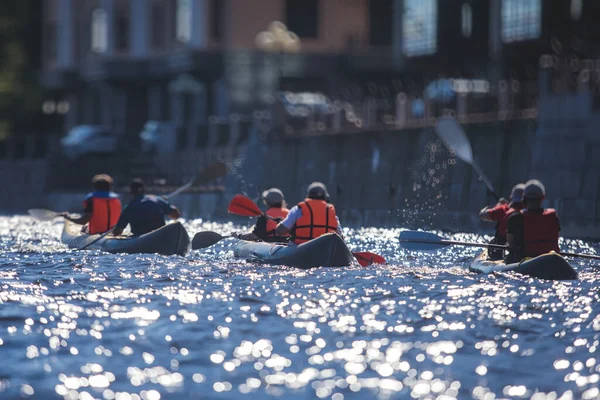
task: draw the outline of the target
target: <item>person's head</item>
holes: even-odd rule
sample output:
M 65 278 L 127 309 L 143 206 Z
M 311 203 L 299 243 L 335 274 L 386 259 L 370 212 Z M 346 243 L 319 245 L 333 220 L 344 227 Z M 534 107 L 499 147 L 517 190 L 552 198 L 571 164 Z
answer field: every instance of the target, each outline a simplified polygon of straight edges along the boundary
M 326 187 L 323 183 L 319 182 L 313 182 L 308 186 L 307 190 L 306 197 L 312 199 L 329 201 L 329 194 Z
M 265 190 L 262 194 L 262 198 L 265 204 L 269 207 L 281 208 L 285 206 L 285 201 L 284 196 L 281 190 L 276 188 L 270 188 L 272 189 Z
M 525 187 L 525 184 L 521 183 L 519 183 L 512 188 L 510 199 L 511 203 L 521 203 L 523 200 L 523 195 Z
M 112 177 L 106 174 L 98 174 L 93 177 L 92 182 L 93 189 L 97 191 L 109 191 L 112 189 L 113 181 Z
M 532 209 L 541 208 L 542 203 L 545 197 L 546 193 L 544 185 L 539 180 L 533 179 L 525 183 L 525 186 L 523 194 L 524 199 L 524 203 L 526 207 Z
M 144 194 L 145 190 L 145 186 L 144 182 L 140 179 L 136 178 L 131 181 L 131 182 L 129 186 L 130 192 L 131 195 L 136 196 Z

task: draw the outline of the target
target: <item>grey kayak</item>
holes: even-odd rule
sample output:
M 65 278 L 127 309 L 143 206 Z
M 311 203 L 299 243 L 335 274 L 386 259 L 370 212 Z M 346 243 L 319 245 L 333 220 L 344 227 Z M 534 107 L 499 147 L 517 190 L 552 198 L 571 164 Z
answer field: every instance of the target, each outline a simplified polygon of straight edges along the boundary
M 95 249 L 113 253 L 153 253 L 165 255 L 185 255 L 189 251 L 190 239 L 185 229 L 181 223 L 176 222 L 167 225 L 154 231 L 137 237 L 131 236 L 116 236 L 109 235 L 90 245 L 87 249 Z M 90 235 L 81 231 L 82 226 L 66 220 L 60 240 L 71 248 L 81 248 L 92 242 L 100 237 L 100 235 Z
M 550 280 L 569 280 L 578 279 L 578 274 L 568 262 L 561 256 L 555 253 L 544 254 L 534 258 L 528 259 L 519 263 L 504 264 L 502 260 L 494 261 L 488 259 L 488 253 L 486 248 L 471 264 L 469 270 L 474 272 L 486 274 L 497 272 L 503 272 L 512 271 L 538 278 Z
M 339 267 L 352 265 L 354 262 L 354 257 L 341 237 L 334 233 L 330 233 L 321 236 L 308 242 L 298 245 L 275 244 L 273 243 L 240 241 L 234 246 L 234 257 L 241 258 L 255 262 L 260 262 L 275 265 L 283 265 L 306 269 L 314 267 Z

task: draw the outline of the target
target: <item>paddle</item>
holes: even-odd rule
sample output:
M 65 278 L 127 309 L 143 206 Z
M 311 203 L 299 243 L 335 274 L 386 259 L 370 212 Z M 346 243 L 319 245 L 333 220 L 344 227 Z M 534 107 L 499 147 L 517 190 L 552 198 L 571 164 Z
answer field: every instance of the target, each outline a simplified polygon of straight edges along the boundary
M 202 232 L 196 233 L 192 241 L 192 249 L 194 250 L 203 249 L 211 246 L 226 238 L 234 237 L 234 235 L 223 236 L 215 232 L 209 231 Z
M 196 180 L 196 176 L 194 178 L 174 191 L 163 197 L 167 200 L 181 193 L 189 188 L 193 185 Z M 91 242 L 85 245 L 78 249 L 79 250 L 84 250 L 90 246 L 94 244 L 108 235 L 113 232 L 114 228 L 114 227 L 102 234 L 97 238 Z
M 458 158 L 471 165 L 487 187 L 488 191 L 498 200 L 500 200 L 500 196 L 498 196 L 491 182 L 484 174 L 480 167 L 474 160 L 471 145 L 464 131 L 452 117 L 441 117 L 435 129 L 436 133 L 448 148 L 453 151 Z
M 255 203 L 248 197 L 238 194 L 233 198 L 228 207 L 228 212 L 237 215 L 251 217 L 255 217 L 264 215 L 266 217 L 277 221 L 278 220 L 263 213 Z M 352 252 L 353 255 L 357 260 L 361 266 L 365 267 L 375 263 L 380 264 L 386 264 L 386 260 L 382 256 L 368 252 Z
M 493 248 L 508 249 L 508 246 L 494 244 L 478 243 L 448 240 L 438 235 L 429 232 L 417 231 L 402 231 L 399 238 L 401 246 L 406 249 L 416 251 L 429 251 L 436 250 L 451 245 L 457 245 L 475 247 L 482 247 Z M 600 256 L 567 252 L 560 252 L 561 255 L 566 256 L 584 258 L 589 259 L 600 260 Z
M 62 216 L 64 215 L 60 213 L 55 211 L 44 209 L 29 209 L 28 212 L 32 217 L 41 221 L 50 221 L 57 217 Z

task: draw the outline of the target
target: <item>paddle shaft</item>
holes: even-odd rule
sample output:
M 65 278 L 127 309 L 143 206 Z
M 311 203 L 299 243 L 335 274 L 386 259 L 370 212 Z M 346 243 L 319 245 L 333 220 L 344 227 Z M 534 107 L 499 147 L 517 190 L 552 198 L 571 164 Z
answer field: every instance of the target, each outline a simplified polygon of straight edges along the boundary
M 500 196 L 496 193 L 494 188 L 491 182 L 485 175 L 482 170 L 479 166 L 475 161 L 471 161 L 471 165 L 473 168 L 481 178 L 488 190 L 496 199 L 496 200 L 500 200 Z
M 405 239 L 402 241 L 407 242 L 430 244 L 451 245 L 457 245 L 473 247 L 479 247 L 494 248 L 508 250 L 508 246 L 502 245 L 492 244 L 456 241 L 443 239 L 438 241 L 423 240 L 415 239 Z M 584 258 L 589 259 L 600 260 L 600 256 L 567 252 L 560 252 L 559 254 L 563 256 Z

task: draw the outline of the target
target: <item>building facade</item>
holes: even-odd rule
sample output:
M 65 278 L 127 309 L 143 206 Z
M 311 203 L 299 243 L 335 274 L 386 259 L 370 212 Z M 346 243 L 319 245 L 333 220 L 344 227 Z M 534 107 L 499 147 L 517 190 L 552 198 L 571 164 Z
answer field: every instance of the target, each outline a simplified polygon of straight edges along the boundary
M 485 101 L 475 96 L 469 103 L 455 101 L 453 108 L 532 108 L 537 102 L 540 56 L 550 53 L 553 58 L 592 58 L 597 51 L 593 44 L 600 38 L 600 3 L 592 0 L 175 0 L 44 0 L 43 63 L 41 79 L 49 98 L 61 103 L 65 112 L 64 130 L 79 124 L 101 124 L 122 136 L 134 140 L 146 121 L 170 121 L 176 129 L 181 149 L 207 145 L 208 121 L 227 121 L 234 115 L 246 115 L 277 102 L 279 92 L 319 92 L 348 111 L 348 103 L 363 126 L 369 121 L 396 118 L 404 113 L 419 115 L 435 112 L 423 98 L 425 89 L 435 80 L 461 78 L 470 92 L 474 81 L 484 82 Z M 282 21 L 300 43 L 291 53 L 280 47 L 261 45 L 261 35 L 273 21 Z M 518 96 L 503 99 L 502 92 L 518 92 Z M 329 125 L 344 126 L 330 121 Z

